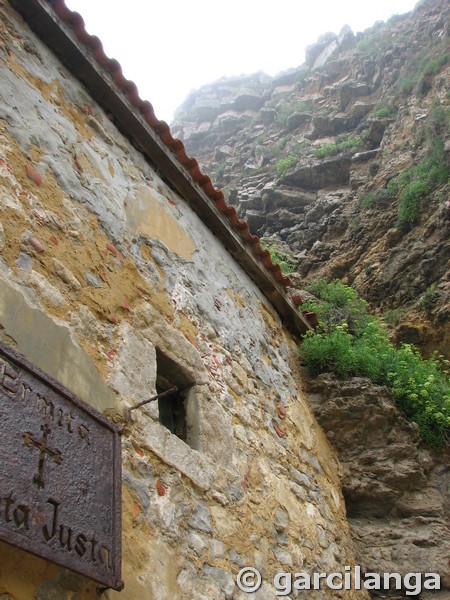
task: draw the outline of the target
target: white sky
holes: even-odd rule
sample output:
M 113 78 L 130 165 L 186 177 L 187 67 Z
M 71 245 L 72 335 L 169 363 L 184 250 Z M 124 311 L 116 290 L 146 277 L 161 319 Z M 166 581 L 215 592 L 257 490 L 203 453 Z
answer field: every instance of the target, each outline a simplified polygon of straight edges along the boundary
M 304 46 L 316 42 L 319 35 L 329 31 L 338 33 L 344 24 L 348 24 L 355 33 L 373 25 L 378 20 L 387 20 L 392 14 L 401 14 L 412 10 L 417 0 L 276 0 L 269 2 L 262 0 L 227 0 L 221 3 L 210 0 L 66 0 L 67 6 L 83 15 L 88 32 L 96 35 L 102 40 L 106 54 L 120 62 L 125 76 L 137 84 L 141 98 L 151 101 L 158 118 L 170 122 L 174 111 L 184 100 L 190 91 L 223 77 L 264 71 L 270 75 L 304 63 Z

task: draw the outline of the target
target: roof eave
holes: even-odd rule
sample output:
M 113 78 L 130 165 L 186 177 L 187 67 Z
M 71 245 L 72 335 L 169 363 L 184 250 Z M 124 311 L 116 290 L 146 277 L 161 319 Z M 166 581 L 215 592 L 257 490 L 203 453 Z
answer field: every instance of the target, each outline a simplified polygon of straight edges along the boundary
M 28 24 L 74 76 L 84 84 L 95 101 L 107 112 L 111 114 L 118 129 L 131 140 L 134 146 L 156 167 L 158 174 L 176 190 L 224 245 L 235 259 L 261 290 L 278 312 L 287 328 L 295 334 L 303 334 L 312 327 L 287 295 L 283 287 L 277 282 L 273 273 L 262 264 L 252 253 L 251 242 L 244 240 L 189 172 L 179 161 L 171 149 L 160 137 L 161 130 L 168 130 L 167 125 L 163 122 L 157 122 L 153 126 L 149 124 L 137 106 L 143 103 L 138 97 L 134 105 L 131 100 L 133 96 L 124 92 L 117 84 L 110 73 L 95 59 L 92 52 L 77 36 L 71 26 L 58 16 L 53 6 L 55 2 L 51 0 L 9 0 L 10 4 L 21 14 Z

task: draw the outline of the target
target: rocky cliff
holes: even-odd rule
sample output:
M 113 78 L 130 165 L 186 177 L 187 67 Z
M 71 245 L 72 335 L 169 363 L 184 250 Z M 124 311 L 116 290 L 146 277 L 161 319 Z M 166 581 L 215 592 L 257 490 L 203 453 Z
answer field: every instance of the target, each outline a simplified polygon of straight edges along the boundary
M 305 63 L 273 78 L 262 73 L 231 79 L 223 79 L 192 93 L 177 112 L 173 130 L 227 195 L 228 201 L 236 205 L 255 233 L 293 257 L 298 287 L 321 276 L 337 277 L 356 288 L 393 328 L 394 339 L 418 344 L 426 355 L 437 349 L 447 355 L 450 345 L 449 202 L 450 100 L 449 4 L 444 0 L 421 1 L 412 12 L 377 24 L 356 36 L 347 26 L 338 34 L 327 33 L 307 49 Z
M 355 378 L 343 383 L 327 373 L 309 382 L 309 399 L 317 417 L 328 437 L 338 451 L 342 468 L 342 484 L 357 562 L 368 572 L 398 572 L 404 575 L 415 572 L 439 572 L 442 579 L 442 596 L 431 593 L 430 599 L 448 598 L 450 586 L 450 565 L 448 559 L 450 552 L 449 520 L 450 510 L 450 457 L 448 452 L 438 458 L 420 443 L 417 426 L 407 421 L 394 404 L 388 390 L 362 378 Z M 423 593 L 420 597 L 426 599 L 427 595 Z

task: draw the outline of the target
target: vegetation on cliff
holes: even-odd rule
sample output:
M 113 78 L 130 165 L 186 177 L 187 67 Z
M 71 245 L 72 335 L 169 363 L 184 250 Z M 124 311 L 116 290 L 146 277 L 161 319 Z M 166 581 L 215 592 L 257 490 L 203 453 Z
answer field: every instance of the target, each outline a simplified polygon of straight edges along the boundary
M 450 102 L 449 3 L 444 0 L 423 0 L 407 15 L 397 16 L 355 35 L 347 28 L 338 34 L 328 34 L 309 47 L 303 64 L 273 77 L 256 74 L 221 80 L 203 87 L 186 102 L 178 116 L 174 131 L 185 143 L 188 152 L 196 158 L 255 234 L 264 240 L 285 269 L 293 269 L 297 288 L 321 277 L 340 279 L 354 288 L 369 302 L 372 312 L 391 311 L 397 341 L 416 344 L 427 358 L 436 349 L 450 359 L 450 234 Z
M 363 208 L 372 208 L 377 202 L 398 197 L 397 222 L 397 227 L 408 228 L 419 222 L 425 198 L 448 182 L 450 173 L 450 168 L 445 149 L 446 137 L 450 128 L 450 103 L 435 100 L 430 110 L 429 118 L 421 137 L 417 142 L 426 148 L 425 154 L 416 164 L 412 164 L 390 180 L 385 188 L 379 188 L 374 192 L 369 192 L 361 199 L 360 204 Z
M 441 450 L 450 438 L 450 362 L 438 356 L 424 361 L 417 349 L 412 344 L 402 344 L 398 349 L 390 342 L 386 328 L 381 320 L 369 314 L 366 302 L 351 288 L 336 280 L 330 284 L 323 278 L 310 285 L 309 290 L 318 299 L 306 301 L 304 307 L 317 313 L 320 323 L 317 331 L 305 337 L 301 346 L 301 351 L 308 367 L 313 375 L 331 371 L 341 378 L 356 376 L 365 376 L 375 383 L 389 387 L 397 404 L 404 410 L 409 419 L 417 423 L 423 440 L 436 450 Z
M 279 265 L 283 274 L 288 274 L 294 271 L 297 265 L 295 260 L 293 259 L 291 255 L 278 249 L 276 245 L 274 244 L 269 245 L 263 241 L 262 242 L 261 246 L 269 251 L 272 262 Z

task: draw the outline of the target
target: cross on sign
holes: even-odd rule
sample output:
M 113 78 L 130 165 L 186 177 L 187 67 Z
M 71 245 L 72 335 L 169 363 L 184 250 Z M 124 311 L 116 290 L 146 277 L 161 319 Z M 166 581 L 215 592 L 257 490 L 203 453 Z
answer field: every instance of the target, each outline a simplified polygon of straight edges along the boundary
M 46 423 L 40 427 L 43 433 L 41 442 L 34 438 L 31 433 L 27 432 L 23 434 L 24 442 L 25 445 L 36 448 L 40 450 L 38 469 L 38 473 L 33 477 L 33 481 L 38 487 L 43 488 L 45 485 L 43 478 L 43 468 L 46 455 L 52 458 L 56 464 L 62 464 L 62 459 L 61 452 L 47 447 L 47 435 L 52 432 Z

